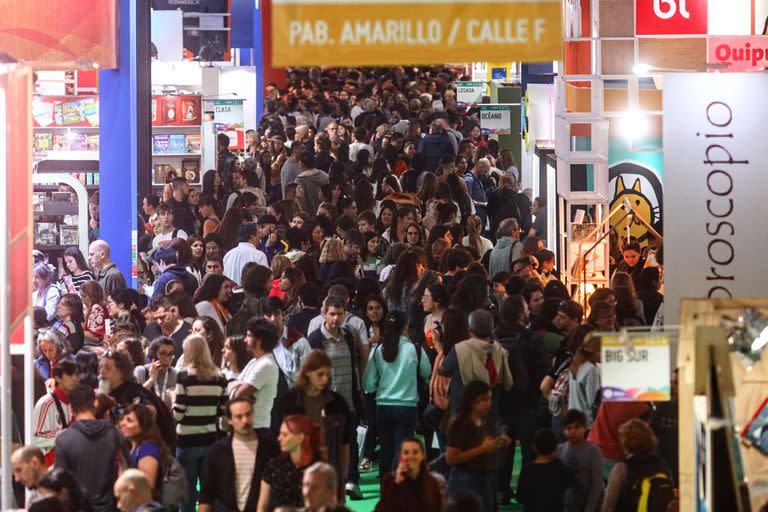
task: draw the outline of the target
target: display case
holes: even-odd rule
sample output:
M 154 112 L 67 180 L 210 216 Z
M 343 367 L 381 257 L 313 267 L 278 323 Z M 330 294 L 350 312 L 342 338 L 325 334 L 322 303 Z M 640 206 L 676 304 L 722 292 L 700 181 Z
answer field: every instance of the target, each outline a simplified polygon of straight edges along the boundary
M 33 190 L 34 247 L 46 254 L 48 261 L 62 268 L 58 261 L 67 247 L 78 246 L 83 254 L 87 256 L 89 241 L 89 198 L 98 191 L 98 159 L 82 160 L 54 160 L 48 159 L 37 162 L 32 176 Z
M 202 130 L 201 97 L 197 95 L 157 95 L 152 97 L 151 115 L 152 125 L 152 186 L 161 187 L 174 177 L 183 176 L 190 184 L 201 184 L 200 166 L 202 151 Z

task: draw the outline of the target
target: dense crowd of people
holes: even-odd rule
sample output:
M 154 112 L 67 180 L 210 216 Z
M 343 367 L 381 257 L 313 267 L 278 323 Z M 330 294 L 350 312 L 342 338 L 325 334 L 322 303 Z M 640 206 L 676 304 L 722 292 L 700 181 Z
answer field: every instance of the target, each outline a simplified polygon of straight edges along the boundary
M 204 173 L 201 190 L 176 177 L 157 195 L 143 197 L 137 290 L 130 287 L 111 259 L 107 241 L 93 241 L 86 257 L 75 246 L 66 250 L 62 270 L 40 260 L 34 264 L 34 300 L 38 355 L 34 365 L 42 392 L 33 412 L 33 438 L 13 454 L 16 483 L 32 490 L 27 505 L 30 510 L 94 511 L 179 509 L 185 511 L 342 510 L 346 499 L 361 500 L 360 474 L 378 468 L 381 490 L 377 511 L 493 510 L 515 498 L 528 511 L 626 511 L 639 501 L 672 502 L 677 463 L 676 404 L 601 402 L 598 332 L 654 323 L 661 315 L 662 250 L 630 239 L 617 244 L 611 285 L 590 295 L 588 317 L 560 279 L 553 252 L 546 248 L 546 200 L 519 189 L 520 175 L 511 152 L 481 132 L 476 106 L 457 104 L 453 69 L 291 70 L 287 89 L 267 85 L 266 115 L 248 136 L 245 159 L 231 153 L 227 136 L 219 134 L 218 167 Z M 516 446 L 522 453 L 519 481 L 513 482 Z

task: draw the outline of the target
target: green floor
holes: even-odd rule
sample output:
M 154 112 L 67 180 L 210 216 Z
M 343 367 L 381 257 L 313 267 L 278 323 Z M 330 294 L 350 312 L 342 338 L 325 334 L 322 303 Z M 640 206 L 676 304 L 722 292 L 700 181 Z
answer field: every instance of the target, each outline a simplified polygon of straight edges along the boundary
M 373 511 L 379 499 L 379 493 L 378 470 L 361 475 L 361 489 L 366 499 L 359 501 L 347 501 L 346 506 L 356 512 L 369 512 Z M 519 448 L 515 451 L 515 459 L 513 479 L 512 478 L 513 486 L 517 479 L 521 463 L 521 456 Z M 513 504 L 500 507 L 500 511 L 505 512 L 517 512 L 523 510 L 521 505 L 516 504 L 513 499 Z

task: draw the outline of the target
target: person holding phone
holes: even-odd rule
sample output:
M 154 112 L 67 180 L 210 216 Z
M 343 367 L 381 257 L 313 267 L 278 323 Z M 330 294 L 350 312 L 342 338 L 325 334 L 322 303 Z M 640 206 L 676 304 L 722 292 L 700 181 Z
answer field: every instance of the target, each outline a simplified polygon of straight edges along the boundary
M 491 388 L 487 383 L 480 381 L 471 381 L 465 387 L 457 411 L 448 428 L 447 439 L 446 461 L 451 468 L 446 487 L 447 495 L 452 496 L 465 491 L 475 492 L 483 501 L 483 510 L 496 510 L 495 473 L 496 452 L 510 444 L 510 438 L 502 432 L 499 436 L 494 423 L 490 421 L 488 415 L 491 408 Z
M 442 508 L 442 494 L 438 482 L 428 471 L 424 446 L 420 440 L 414 437 L 408 437 L 401 443 L 398 465 L 394 472 L 386 475 L 383 480 L 381 498 L 375 507 L 375 512 L 390 512 L 394 511 L 411 512 L 439 512 Z

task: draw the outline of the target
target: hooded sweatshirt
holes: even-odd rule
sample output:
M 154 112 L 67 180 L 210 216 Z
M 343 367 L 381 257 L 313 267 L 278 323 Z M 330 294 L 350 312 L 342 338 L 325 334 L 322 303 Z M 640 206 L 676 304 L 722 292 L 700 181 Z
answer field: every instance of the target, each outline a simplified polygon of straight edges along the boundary
M 314 216 L 320 203 L 319 194 L 321 187 L 329 183 L 329 176 L 324 172 L 317 169 L 311 169 L 304 171 L 296 177 L 295 183 L 301 185 L 304 191 L 304 197 L 299 199 L 299 203 L 302 210 Z
M 56 460 L 55 467 L 67 469 L 73 472 L 78 482 L 83 486 L 95 512 L 110 512 L 115 510 L 115 500 L 113 492 L 113 485 L 118 476 L 116 460 L 121 451 L 120 444 L 122 440 L 116 428 L 107 420 L 78 420 L 69 428 L 59 434 L 55 443 Z
M 474 380 L 479 380 L 489 384 L 489 374 L 485 363 L 490 353 L 498 376 L 498 383 L 506 390 L 512 389 L 513 381 L 508 360 L 508 352 L 497 342 L 489 342 L 476 338 L 471 338 L 459 343 L 454 347 L 459 364 L 460 378 L 465 385 Z
M 166 287 L 170 282 L 175 281 L 182 283 L 185 291 L 190 297 L 194 296 L 196 290 L 198 286 L 197 280 L 185 267 L 175 264 L 165 269 L 160 275 L 155 283 L 154 289 L 152 297 L 153 300 L 159 296 L 166 293 Z
M 496 245 L 491 252 L 489 262 L 489 276 L 493 276 L 500 272 L 510 272 L 512 262 L 519 258 L 523 248 L 523 244 L 518 240 L 508 236 L 504 236 L 499 238 Z M 510 255 L 510 250 L 513 253 Z

